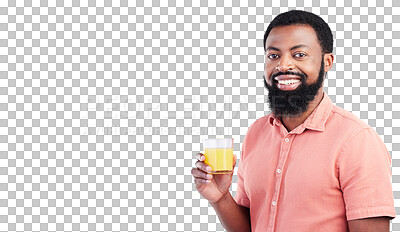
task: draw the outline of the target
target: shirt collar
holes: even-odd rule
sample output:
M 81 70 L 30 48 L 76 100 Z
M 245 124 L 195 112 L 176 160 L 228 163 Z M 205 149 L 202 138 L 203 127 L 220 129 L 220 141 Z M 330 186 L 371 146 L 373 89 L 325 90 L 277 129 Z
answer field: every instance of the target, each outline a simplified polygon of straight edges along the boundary
M 331 112 L 333 105 L 332 101 L 331 100 L 328 95 L 324 92 L 323 93 L 323 97 L 320 103 L 304 122 L 304 123 L 299 126 L 293 130 L 293 133 L 300 133 L 304 131 L 305 129 L 309 129 L 319 131 L 324 131 L 325 127 L 325 124 Z M 277 118 L 271 113 L 269 116 L 268 121 L 271 125 L 279 126 L 283 126 L 279 118 Z

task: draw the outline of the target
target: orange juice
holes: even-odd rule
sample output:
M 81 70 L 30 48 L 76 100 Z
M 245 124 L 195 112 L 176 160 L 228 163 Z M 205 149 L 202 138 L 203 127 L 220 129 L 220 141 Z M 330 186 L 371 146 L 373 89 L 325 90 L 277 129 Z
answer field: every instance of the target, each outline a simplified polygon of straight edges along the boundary
M 216 174 L 221 174 L 230 173 L 232 172 L 233 164 L 233 149 L 231 148 L 206 148 L 205 151 L 205 163 L 212 167 L 212 171 L 209 173 Z

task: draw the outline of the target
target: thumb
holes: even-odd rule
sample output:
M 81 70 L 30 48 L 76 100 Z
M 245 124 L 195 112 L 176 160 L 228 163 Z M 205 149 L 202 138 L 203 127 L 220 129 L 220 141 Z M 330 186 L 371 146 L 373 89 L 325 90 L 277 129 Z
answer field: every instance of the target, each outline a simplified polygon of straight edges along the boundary
M 233 166 L 232 170 L 235 168 L 237 159 L 237 155 L 235 154 L 233 154 Z

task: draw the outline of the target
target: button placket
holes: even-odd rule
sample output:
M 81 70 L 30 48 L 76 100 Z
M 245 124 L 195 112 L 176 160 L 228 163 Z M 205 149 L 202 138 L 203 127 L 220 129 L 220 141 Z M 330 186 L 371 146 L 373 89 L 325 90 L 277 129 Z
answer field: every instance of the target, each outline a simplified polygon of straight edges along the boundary
M 271 203 L 270 219 L 268 225 L 268 231 L 274 231 L 275 224 L 275 220 L 277 215 L 277 209 L 278 209 L 277 205 L 280 194 L 280 190 L 282 183 L 282 171 L 287 159 L 289 152 L 289 148 L 291 144 L 290 138 L 286 137 L 282 140 L 282 149 L 280 153 L 279 158 L 277 169 L 275 171 L 276 175 L 275 180 L 275 192 L 273 197 Z M 289 136 L 291 135 L 286 135 Z

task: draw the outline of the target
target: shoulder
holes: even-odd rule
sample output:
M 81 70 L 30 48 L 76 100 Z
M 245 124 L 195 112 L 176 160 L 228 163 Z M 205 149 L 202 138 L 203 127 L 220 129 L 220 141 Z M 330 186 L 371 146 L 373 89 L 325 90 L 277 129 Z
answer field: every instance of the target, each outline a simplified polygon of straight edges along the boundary
M 352 113 L 346 110 L 335 105 L 333 105 L 332 109 L 331 114 L 327 122 L 332 128 L 345 132 L 345 131 L 352 134 L 355 133 L 359 132 L 366 129 L 372 129 L 368 124 Z
M 264 130 L 272 125 L 270 121 L 271 120 L 273 119 L 271 114 L 269 114 L 267 115 L 262 117 L 255 120 L 249 127 L 247 134 L 254 133 L 256 133 Z
M 342 145 L 340 150 L 342 154 L 345 150 L 349 150 L 351 147 L 355 147 L 357 149 L 361 149 L 361 147 L 370 147 L 372 144 L 374 147 L 371 151 L 378 148 L 386 150 L 386 148 L 382 140 L 377 132 L 370 126 L 365 122 L 352 113 L 339 107 L 334 105 L 332 111 L 330 118 L 327 122 L 332 131 L 338 135 L 337 137 L 341 136 Z
M 351 147 L 365 146 L 362 144 L 368 143 L 372 144 L 379 145 L 379 147 L 384 147 L 382 138 L 380 138 L 379 134 L 370 126 L 368 124 L 352 113 L 348 111 L 337 106 L 333 105 L 332 109 L 328 118 L 325 125 L 325 129 L 324 134 L 328 140 L 330 144 L 337 144 L 339 155 Z
M 261 133 L 265 133 L 267 131 L 272 127 L 272 123 L 269 121 L 271 118 L 271 114 L 269 114 L 267 115 L 257 119 L 253 122 L 251 124 L 248 128 L 244 139 L 243 144 L 246 145 L 247 141 L 255 141 L 256 139 L 257 138 L 261 136 Z

